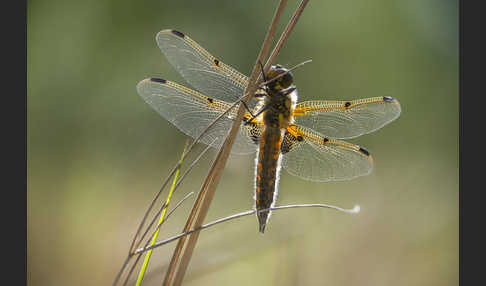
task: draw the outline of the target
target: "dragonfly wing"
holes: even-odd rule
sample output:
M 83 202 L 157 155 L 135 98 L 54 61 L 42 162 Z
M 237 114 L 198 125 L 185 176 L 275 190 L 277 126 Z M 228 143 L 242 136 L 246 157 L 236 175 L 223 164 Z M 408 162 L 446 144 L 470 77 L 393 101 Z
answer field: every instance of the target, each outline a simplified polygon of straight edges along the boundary
M 248 83 L 248 78 L 233 68 L 213 56 L 189 37 L 180 32 L 173 30 L 162 30 L 156 35 L 156 40 L 159 47 L 173 67 L 180 73 L 189 84 L 202 93 L 207 95 L 224 101 L 233 103 L 241 97 Z M 250 108 L 256 103 L 253 100 Z
M 371 155 L 362 147 L 346 142 L 326 137 L 316 132 L 304 127 L 296 125 L 292 125 L 287 128 L 284 138 L 282 148 L 282 166 L 291 174 L 312 181 L 337 181 L 346 180 L 369 174 L 373 167 L 373 160 Z
M 145 79 L 138 83 L 137 90 L 139 94 L 150 106 L 184 133 L 196 139 L 200 136 L 215 119 L 231 106 L 231 105 L 223 101 L 208 97 L 198 92 L 170 81 L 156 78 Z M 199 141 L 217 148 L 221 146 L 231 127 L 236 116 L 238 106 L 236 106 L 230 112 L 215 123 L 205 134 Z M 258 146 L 255 142 L 259 137 L 259 126 L 255 124 L 250 125 L 242 125 L 232 148 L 232 153 L 237 154 L 250 154 L 255 152 Z M 254 136 L 252 140 L 252 133 Z
M 400 115 L 401 109 L 399 102 L 391 97 L 374 97 L 350 101 L 322 101 L 320 100 L 303 102 L 297 105 L 294 112 L 295 123 L 312 129 L 332 138 L 344 139 L 357 137 L 363 134 L 369 133 L 381 128 L 395 119 Z

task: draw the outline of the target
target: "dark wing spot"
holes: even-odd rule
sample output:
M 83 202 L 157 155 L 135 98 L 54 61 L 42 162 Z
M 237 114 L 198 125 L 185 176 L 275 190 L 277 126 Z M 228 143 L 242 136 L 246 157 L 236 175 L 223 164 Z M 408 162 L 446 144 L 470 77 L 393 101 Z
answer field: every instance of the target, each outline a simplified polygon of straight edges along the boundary
M 207 100 L 210 104 L 214 103 L 214 99 L 208 97 Z
M 303 137 L 299 135 L 299 136 L 296 137 L 297 141 L 301 142 L 302 141 L 305 139 Z
M 392 97 L 388 96 L 384 96 L 383 99 L 384 101 L 388 101 L 389 102 L 394 100 Z
M 154 82 L 165 83 L 166 83 L 166 80 L 165 79 L 155 78 L 150 78 L 150 81 Z
M 218 59 L 214 59 L 214 61 L 213 61 L 216 66 L 219 66 L 220 63 Z
M 183 38 L 186 36 L 184 34 L 178 31 L 174 30 L 170 31 L 175 35 L 179 37 Z
M 367 156 L 371 155 L 370 154 L 367 150 L 361 147 L 360 147 L 359 151 Z
M 329 141 L 329 139 L 328 138 L 324 138 L 323 141 L 325 143 Z
M 343 105 L 347 108 L 352 104 L 349 102 L 347 102 Z
M 285 154 L 292 150 L 292 149 L 295 144 L 295 140 L 296 142 L 297 138 L 286 131 L 284 137 L 281 147 L 281 153 L 284 154 Z

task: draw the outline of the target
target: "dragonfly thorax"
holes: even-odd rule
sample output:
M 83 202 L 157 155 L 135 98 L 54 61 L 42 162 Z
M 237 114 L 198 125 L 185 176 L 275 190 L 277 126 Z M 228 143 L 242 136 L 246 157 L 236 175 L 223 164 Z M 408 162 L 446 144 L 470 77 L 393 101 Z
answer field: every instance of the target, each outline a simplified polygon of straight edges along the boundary
M 267 84 L 265 89 L 267 94 L 265 98 L 265 111 L 263 117 L 264 124 L 268 127 L 272 127 L 281 129 L 283 128 L 287 128 L 289 124 L 293 122 L 292 116 L 297 100 L 297 91 L 295 85 L 292 84 L 293 80 L 293 75 L 286 69 L 279 65 L 272 66 L 267 75 L 268 80 L 276 79 Z

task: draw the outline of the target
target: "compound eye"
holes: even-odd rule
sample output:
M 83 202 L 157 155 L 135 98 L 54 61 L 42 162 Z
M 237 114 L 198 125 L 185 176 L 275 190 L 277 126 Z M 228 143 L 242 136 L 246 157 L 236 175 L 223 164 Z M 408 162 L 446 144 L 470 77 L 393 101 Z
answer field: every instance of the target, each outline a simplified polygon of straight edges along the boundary
M 293 76 L 291 72 L 287 72 L 288 70 L 282 66 L 277 64 L 277 65 L 272 66 L 267 75 L 268 78 L 271 79 L 276 77 L 284 73 L 285 73 L 287 74 L 285 74 L 277 79 L 272 83 L 271 82 L 269 86 L 272 88 L 285 89 L 292 85 L 293 80 Z

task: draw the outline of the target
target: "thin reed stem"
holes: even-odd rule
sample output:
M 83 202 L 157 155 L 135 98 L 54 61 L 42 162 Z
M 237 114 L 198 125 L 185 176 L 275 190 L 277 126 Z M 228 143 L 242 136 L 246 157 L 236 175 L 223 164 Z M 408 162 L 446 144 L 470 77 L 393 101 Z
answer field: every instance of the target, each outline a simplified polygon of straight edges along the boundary
M 154 248 L 159 247 L 172 242 L 179 239 L 191 234 L 196 233 L 202 230 L 216 225 L 225 222 L 229 221 L 246 216 L 251 215 L 257 212 L 276 211 L 285 209 L 302 208 L 310 208 L 312 207 L 333 209 L 339 211 L 349 213 L 359 213 L 360 208 L 357 204 L 353 209 L 345 209 L 340 207 L 324 204 L 296 204 L 294 205 L 289 205 L 281 206 L 259 210 L 254 209 L 239 213 L 202 225 L 199 227 L 164 240 L 160 242 L 156 243 L 152 246 L 141 249 L 136 250 L 135 254 L 136 253 L 144 252 Z
M 307 4 L 308 4 L 309 0 L 302 0 L 299 6 L 286 27 L 286 28 L 279 39 L 275 47 L 266 63 L 264 67 L 264 71 L 267 72 L 270 68 L 270 67 L 275 60 L 284 44 L 290 35 L 290 34 L 295 26 L 303 11 Z

